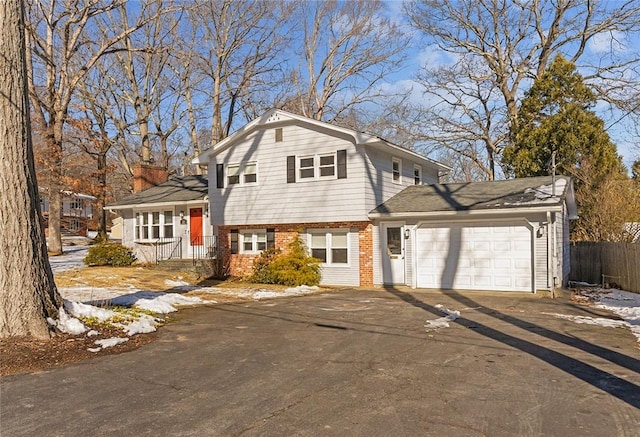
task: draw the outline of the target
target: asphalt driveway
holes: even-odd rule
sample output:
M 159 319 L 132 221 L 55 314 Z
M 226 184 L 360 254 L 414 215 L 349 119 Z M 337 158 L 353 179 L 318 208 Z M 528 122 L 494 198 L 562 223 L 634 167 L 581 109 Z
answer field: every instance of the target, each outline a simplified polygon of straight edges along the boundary
M 311 296 L 180 310 L 177 322 L 162 329 L 158 341 L 131 353 L 106 357 L 38 374 L 2 378 L 0 431 L 3 436 L 97 435 L 300 436 L 513 436 L 631 436 L 640 433 L 640 351 L 633 336 L 625 329 L 578 324 L 555 317 L 553 313 L 592 316 L 598 311 L 563 300 L 540 299 L 527 294 L 451 293 L 393 289 L 372 291 L 346 290 Z M 442 317 L 438 304 L 461 313 L 448 327 L 427 331 L 425 321 Z

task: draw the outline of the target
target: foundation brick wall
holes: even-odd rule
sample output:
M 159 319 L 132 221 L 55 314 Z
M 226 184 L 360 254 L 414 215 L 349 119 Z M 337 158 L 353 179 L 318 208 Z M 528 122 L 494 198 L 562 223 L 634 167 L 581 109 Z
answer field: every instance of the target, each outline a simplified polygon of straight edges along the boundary
M 359 242 L 359 259 L 360 269 L 359 274 L 360 286 L 373 286 L 373 225 L 369 222 L 321 222 L 323 223 L 270 224 L 254 225 L 218 226 L 218 239 L 219 245 L 218 252 L 228 265 L 229 275 L 239 277 L 245 277 L 251 275 L 254 260 L 259 257 L 259 254 L 231 254 L 230 246 L 232 230 L 274 229 L 275 246 L 285 251 L 288 244 L 308 229 L 343 229 L 348 228 L 352 232 L 357 231 Z

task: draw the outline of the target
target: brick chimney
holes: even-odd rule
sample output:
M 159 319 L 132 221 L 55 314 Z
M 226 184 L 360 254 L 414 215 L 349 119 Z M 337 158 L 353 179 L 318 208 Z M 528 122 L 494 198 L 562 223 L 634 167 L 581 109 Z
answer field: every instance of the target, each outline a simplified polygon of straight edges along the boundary
M 167 181 L 168 179 L 168 170 L 162 167 L 146 164 L 137 164 L 133 166 L 133 192 L 136 193 L 152 187 Z

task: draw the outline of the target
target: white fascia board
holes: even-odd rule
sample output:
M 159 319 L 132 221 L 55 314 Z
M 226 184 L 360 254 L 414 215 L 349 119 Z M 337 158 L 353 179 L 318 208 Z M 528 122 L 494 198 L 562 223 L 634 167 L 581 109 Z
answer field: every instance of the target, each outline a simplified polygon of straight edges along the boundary
M 195 200 L 175 202 L 169 202 L 147 203 L 136 204 L 122 205 L 112 205 L 103 207 L 104 210 L 110 210 L 133 209 L 149 209 L 167 207 L 173 207 L 179 205 L 190 205 L 207 204 L 209 200 L 203 199 Z
M 369 219 L 391 219 L 414 218 L 426 218 L 449 217 L 478 217 L 494 215 L 515 215 L 530 214 L 552 212 L 562 212 L 562 205 L 556 205 L 552 206 L 528 207 L 517 208 L 499 209 L 466 210 L 464 211 L 446 211 L 424 212 L 387 213 L 368 213 Z

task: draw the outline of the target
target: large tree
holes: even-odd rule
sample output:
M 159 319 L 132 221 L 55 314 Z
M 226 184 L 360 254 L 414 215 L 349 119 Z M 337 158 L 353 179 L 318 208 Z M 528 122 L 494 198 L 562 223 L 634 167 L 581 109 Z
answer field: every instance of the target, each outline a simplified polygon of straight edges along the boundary
M 37 338 L 48 338 L 50 332 L 45 318 L 56 316 L 61 300 L 55 285 L 51 268 L 48 261 L 46 243 L 40 214 L 38 190 L 35 174 L 30 122 L 25 47 L 24 5 L 22 0 L 2 0 L 0 4 L 0 26 L 2 34 L 0 42 L 0 144 L 0 221 L 2 228 L 0 235 L 0 337 L 17 336 L 33 336 Z
M 518 127 L 518 101 L 524 88 L 530 87 L 531 80 L 541 76 L 555 55 L 562 52 L 571 62 L 578 63 L 588 82 L 593 85 L 599 100 L 610 104 L 617 117 L 637 110 L 638 80 L 640 55 L 631 45 L 640 35 L 640 2 L 627 0 L 612 2 L 593 0 L 535 0 L 529 1 L 507 0 L 413 0 L 404 6 L 412 24 L 424 37 L 425 45 L 432 51 L 418 80 L 423 86 L 425 94 L 424 103 L 418 110 L 423 112 L 421 128 L 414 134 L 428 146 L 448 149 L 476 163 L 486 179 L 498 178 L 501 152 L 508 142 L 511 130 Z M 632 114 L 627 120 L 638 116 Z
M 538 78 L 526 93 L 518 112 L 519 125 L 512 130 L 511 144 L 504 149 L 503 162 L 506 169 L 517 177 L 537 176 L 549 174 L 552 155 L 556 154 L 556 172 L 577 177 L 579 182 L 587 182 L 583 176 L 585 166 L 589 163 L 589 184 L 594 184 L 611 174 L 619 176 L 624 175 L 621 160 L 614 145 L 605 129 L 604 123 L 592 110 L 596 102 L 596 97 L 590 88 L 586 86 L 581 75 L 576 72 L 574 64 L 560 56 L 556 56 L 546 72 Z
M 193 5 L 187 9 L 189 22 L 194 31 L 188 36 L 196 39 L 191 48 L 189 68 L 200 77 L 199 91 L 209 102 L 211 125 L 211 145 L 227 137 L 234 126 L 238 113 L 242 114 L 244 107 L 253 106 L 249 102 L 254 94 L 258 95 L 259 91 L 275 86 L 274 75 L 281 71 L 281 60 L 280 56 L 285 48 L 288 37 L 286 27 L 291 8 L 290 2 L 235 0 L 194 0 Z M 195 97 L 190 97 L 191 101 L 195 101 Z M 190 91 L 195 91 L 191 86 Z
M 63 166 L 64 150 L 63 146 L 65 126 L 69 119 L 72 100 L 78 91 L 79 85 L 102 57 L 121 49 L 114 46 L 146 24 L 158 9 L 148 6 L 161 0 L 148 0 L 138 3 L 136 10 L 136 19 L 129 25 L 107 29 L 101 33 L 95 24 L 99 17 L 110 14 L 120 14 L 126 12 L 126 2 L 118 0 L 92 0 L 88 1 L 66 0 L 29 0 L 27 31 L 28 38 L 27 55 L 31 101 L 35 118 L 43 130 L 51 163 L 51 176 L 49 182 L 49 251 L 54 254 L 62 254 L 62 242 L 60 229 L 61 213 L 61 192 L 65 170 Z
M 605 128 L 604 123 L 592 110 L 597 99 L 591 89 L 585 84 L 581 75 L 576 72 L 574 64 L 560 56 L 556 56 L 548 68 L 525 94 L 518 112 L 519 125 L 514 131 L 510 143 L 504 150 L 503 163 L 506 170 L 517 177 L 548 175 L 554 163 L 556 173 L 572 176 L 575 180 L 579 219 L 572 226 L 572 239 L 577 240 L 624 240 L 624 224 L 637 216 L 638 195 L 633 196 L 633 187 L 627 179 L 620 157 Z

